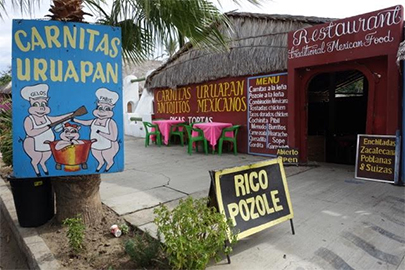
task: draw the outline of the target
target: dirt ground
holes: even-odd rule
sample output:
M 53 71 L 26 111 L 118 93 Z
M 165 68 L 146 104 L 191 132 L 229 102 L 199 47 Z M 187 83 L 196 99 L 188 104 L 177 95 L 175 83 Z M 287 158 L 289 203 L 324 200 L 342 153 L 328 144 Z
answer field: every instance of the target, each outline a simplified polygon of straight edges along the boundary
M 136 265 L 125 252 L 124 244 L 127 240 L 134 237 L 135 233 L 141 233 L 133 228 L 129 227 L 129 233 L 118 238 L 112 235 L 109 230 L 110 226 L 114 224 L 120 225 L 126 222 L 113 211 L 103 204 L 103 219 L 101 223 L 95 226 L 89 227 L 87 226 L 85 232 L 84 248 L 78 255 L 72 252 L 66 235 L 67 227 L 56 223 L 52 220 L 37 228 L 38 233 L 43 239 L 63 269 L 137 269 Z M 29 269 L 24 255 L 20 250 L 6 221 L 1 215 L 0 217 L 1 224 L 0 237 L 0 270 L 7 269 Z M 0 155 L 0 175 L 4 180 L 11 171 L 11 168 L 4 167 Z
M 136 269 L 136 265 L 131 261 L 129 256 L 125 252 L 124 247 L 125 241 L 133 237 L 135 232 L 131 227 L 129 233 L 118 238 L 112 235 L 109 230 L 110 226 L 114 224 L 120 225 L 126 222 L 107 207 L 103 205 L 104 217 L 101 223 L 92 227 L 86 227 L 84 245 L 83 251 L 77 254 L 71 251 L 66 234 L 67 230 L 67 226 L 55 225 L 52 220 L 44 225 L 37 228 L 38 232 L 62 267 L 65 269 Z
M 52 220 L 37 228 L 37 232 L 43 239 L 63 269 L 138 269 L 137 265 L 130 259 L 129 255 L 126 254 L 124 246 L 126 241 L 134 237 L 135 234 L 140 234 L 140 232 L 129 226 L 129 233 L 117 238 L 110 233 L 109 229 L 112 224 L 126 224 L 124 220 L 111 210 L 107 206 L 103 205 L 104 217 L 101 223 L 91 227 L 87 226 L 85 232 L 84 247 L 82 251 L 77 254 L 72 251 L 69 245 L 67 235 L 67 227 L 62 225 L 58 225 Z M 5 219 L 1 215 L 0 246 L 0 270 L 7 269 L 29 269 L 24 255 L 20 250 L 8 225 Z

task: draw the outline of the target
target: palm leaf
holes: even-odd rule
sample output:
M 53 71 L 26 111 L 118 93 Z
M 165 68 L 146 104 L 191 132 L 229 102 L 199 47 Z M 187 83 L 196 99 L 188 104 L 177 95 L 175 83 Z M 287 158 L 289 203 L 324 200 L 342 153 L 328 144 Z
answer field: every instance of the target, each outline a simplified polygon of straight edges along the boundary
M 114 26 L 120 26 L 122 29 L 122 40 L 123 56 L 129 60 L 137 63 L 150 57 L 154 53 L 156 46 L 162 46 L 168 40 L 175 40 L 181 45 L 188 40 L 194 45 L 200 44 L 200 46 L 212 49 L 226 49 L 226 42 L 216 26 L 220 24 L 227 26 L 229 22 L 209 0 L 190 0 L 186 1 L 174 0 L 128 0 L 114 1 L 108 13 L 104 8 L 94 1 L 88 0 L 86 2 L 93 13 L 97 13 L 99 17 L 98 23 Z
M 192 45 L 203 48 L 218 50 L 227 50 L 227 44 L 223 34 L 218 30 L 217 26 L 222 25 L 224 30 L 231 30 L 228 19 L 223 15 L 219 11 L 211 1 L 207 0 L 112 0 L 111 10 L 106 12 L 106 0 L 83 0 L 83 2 L 98 19 L 98 23 L 113 26 L 117 26 L 122 28 L 122 46 L 124 58 L 136 63 L 140 62 L 151 56 L 157 46 L 162 46 L 168 40 L 176 40 L 181 47 L 186 41 L 190 41 Z M 18 6 L 23 11 L 31 13 L 34 9 L 35 5 L 42 2 L 39 0 L 12 0 L 13 5 Z M 263 0 L 246 0 L 249 2 L 256 5 L 260 4 Z M 5 10 L 5 0 L 0 0 L 0 10 Z M 243 0 L 232 0 L 238 4 Z M 219 4 L 222 1 L 216 0 Z
M 226 48 L 226 43 L 216 27 L 219 24 L 228 25 L 228 21 L 211 2 L 203 0 L 191 0 L 187 1 L 171 0 L 158 0 L 154 1 L 146 0 L 137 0 L 137 8 L 143 11 L 146 17 L 145 28 L 156 36 L 159 41 L 163 41 L 169 38 L 182 41 L 183 37 L 187 38 L 193 45 L 199 44 L 203 46 L 218 49 L 222 49 Z

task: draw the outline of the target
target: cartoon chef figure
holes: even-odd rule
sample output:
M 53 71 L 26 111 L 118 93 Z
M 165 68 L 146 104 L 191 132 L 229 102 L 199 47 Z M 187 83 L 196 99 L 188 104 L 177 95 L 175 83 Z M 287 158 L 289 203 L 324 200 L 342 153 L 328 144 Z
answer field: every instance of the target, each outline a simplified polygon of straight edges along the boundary
M 48 170 L 45 163 L 51 156 L 51 150 L 49 144 L 45 143 L 47 141 L 54 141 L 55 137 L 51 128 L 53 123 L 72 115 L 73 113 L 52 117 L 48 115 L 51 111 L 48 105 L 49 98 L 48 93 L 49 87 L 45 84 L 36 84 L 38 85 L 27 86 L 21 89 L 21 96 L 31 104 L 28 110 L 29 114 L 24 121 L 24 129 L 26 133 L 26 138 L 24 139 L 23 146 L 24 150 L 31 159 L 31 164 L 37 176 L 41 176 L 38 165 L 40 165 L 45 175 L 49 174 Z
M 96 172 L 100 171 L 102 167 L 106 164 L 105 171 L 107 173 L 114 163 L 114 156 L 119 152 L 118 133 L 118 128 L 116 123 L 112 118 L 114 114 L 113 109 L 120 96 L 115 92 L 111 91 L 106 88 L 99 88 L 96 92 L 97 102 L 97 106 L 93 113 L 96 118 L 92 120 L 81 120 L 74 118 L 74 121 L 86 126 L 90 126 L 90 140 L 96 140 L 91 147 L 92 154 L 98 162 Z
M 80 140 L 79 137 L 80 136 L 79 131 L 81 127 L 75 124 L 71 124 L 69 122 L 65 123 L 64 123 L 62 132 L 60 135 L 60 140 L 56 143 L 55 148 L 55 150 L 60 150 L 68 146 L 75 145 L 84 144 L 83 140 Z

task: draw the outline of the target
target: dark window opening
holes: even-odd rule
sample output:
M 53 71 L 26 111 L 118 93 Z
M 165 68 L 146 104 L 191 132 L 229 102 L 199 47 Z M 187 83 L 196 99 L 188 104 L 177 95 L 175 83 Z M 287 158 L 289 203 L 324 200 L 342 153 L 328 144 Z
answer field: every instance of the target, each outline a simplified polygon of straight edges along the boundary
M 133 103 L 134 102 L 128 102 L 127 105 L 127 113 L 133 113 L 134 112 Z

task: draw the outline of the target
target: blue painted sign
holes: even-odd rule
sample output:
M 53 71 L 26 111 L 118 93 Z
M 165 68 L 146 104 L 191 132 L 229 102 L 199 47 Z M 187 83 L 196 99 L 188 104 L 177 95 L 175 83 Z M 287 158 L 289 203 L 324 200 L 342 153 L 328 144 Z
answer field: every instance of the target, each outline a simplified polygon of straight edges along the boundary
M 13 169 L 16 178 L 33 177 L 80 175 L 122 171 L 124 166 L 123 117 L 122 93 L 121 28 L 79 23 L 35 20 L 13 20 L 12 70 L 13 122 Z

